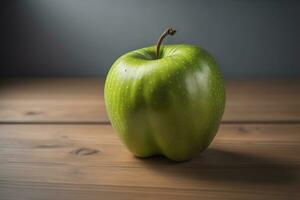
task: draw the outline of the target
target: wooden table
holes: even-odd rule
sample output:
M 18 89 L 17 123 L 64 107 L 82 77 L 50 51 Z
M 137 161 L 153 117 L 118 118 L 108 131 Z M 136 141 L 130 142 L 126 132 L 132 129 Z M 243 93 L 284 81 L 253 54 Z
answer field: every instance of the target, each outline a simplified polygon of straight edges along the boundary
M 0 199 L 73 199 L 173 199 L 284 199 L 300 199 L 300 81 L 233 81 L 227 83 L 227 104 L 221 127 L 215 139 L 208 150 L 189 162 L 175 163 L 159 157 L 148 159 L 136 159 L 119 141 L 106 116 L 103 99 L 103 81 L 95 79 L 7 79 L 0 81 Z

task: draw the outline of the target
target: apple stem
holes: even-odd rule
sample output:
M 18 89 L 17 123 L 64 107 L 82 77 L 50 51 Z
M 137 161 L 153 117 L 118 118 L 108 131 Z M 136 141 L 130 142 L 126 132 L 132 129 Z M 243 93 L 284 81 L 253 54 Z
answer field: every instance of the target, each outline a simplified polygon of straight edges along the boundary
M 177 31 L 171 28 L 169 28 L 167 29 L 163 32 L 159 38 L 158 42 L 157 40 L 156 55 L 157 59 L 159 59 L 160 47 L 164 38 L 168 35 L 174 35 L 176 32 Z

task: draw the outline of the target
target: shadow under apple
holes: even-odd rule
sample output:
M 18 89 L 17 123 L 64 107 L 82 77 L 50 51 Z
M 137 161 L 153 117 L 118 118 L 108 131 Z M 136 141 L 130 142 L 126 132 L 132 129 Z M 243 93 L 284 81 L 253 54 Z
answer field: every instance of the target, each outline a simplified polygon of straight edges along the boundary
M 210 180 L 232 182 L 242 182 L 260 184 L 258 183 L 267 184 L 284 184 L 298 180 L 299 176 L 296 165 L 289 162 L 267 157 L 236 152 L 212 148 L 209 148 L 197 157 L 187 162 L 173 162 L 161 156 L 156 156 L 145 159 L 141 159 L 141 163 L 149 169 L 158 171 L 167 175 L 202 180 Z

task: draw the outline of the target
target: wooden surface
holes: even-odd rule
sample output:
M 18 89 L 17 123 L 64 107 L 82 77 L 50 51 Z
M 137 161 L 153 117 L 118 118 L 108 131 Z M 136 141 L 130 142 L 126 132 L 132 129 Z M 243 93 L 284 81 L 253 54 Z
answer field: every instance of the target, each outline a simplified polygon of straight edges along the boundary
M 103 80 L 91 79 L 28 79 L 22 80 L 11 79 L 0 81 L 0 122 L 52 122 L 72 122 L 107 123 L 108 121 L 104 106 L 103 95 Z M 296 122 L 300 121 L 300 80 L 298 81 L 232 81 L 226 83 L 227 99 L 225 113 L 223 119 L 224 122 Z
M 145 159 L 138 159 L 131 155 L 119 140 L 108 122 L 103 101 L 103 81 L 95 79 L 41 79 L 15 80 L 11 79 L 0 81 L 0 199 L 88 199 L 221 199 L 300 199 L 300 81 L 235 81 L 227 83 L 227 106 L 221 127 L 211 147 L 190 162 L 175 163 L 160 157 Z

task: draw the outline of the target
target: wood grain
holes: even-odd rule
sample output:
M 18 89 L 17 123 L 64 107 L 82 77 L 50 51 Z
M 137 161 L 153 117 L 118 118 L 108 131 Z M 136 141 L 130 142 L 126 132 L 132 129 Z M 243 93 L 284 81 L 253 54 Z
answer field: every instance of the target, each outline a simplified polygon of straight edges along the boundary
M 85 199 L 89 200 L 98 199 L 221 199 L 300 199 L 300 80 L 288 81 L 231 81 L 226 83 L 227 99 L 226 108 L 221 127 L 211 146 L 196 158 L 188 162 L 176 163 L 158 156 L 148 159 L 137 159 L 120 142 L 108 121 L 103 100 L 103 79 L 2 79 L 0 83 L 0 199 Z
M 101 79 L 6 79 L 0 81 L 0 123 L 33 123 L 37 122 L 42 123 L 107 123 L 108 121 L 104 106 L 103 95 L 103 85 L 104 81 Z M 230 81 L 226 83 L 227 99 L 225 113 L 222 122 L 300 122 L 300 80 L 293 81 Z
M 223 120 L 229 122 L 296 122 L 300 122 L 300 80 L 286 81 L 272 81 L 230 81 L 226 83 L 227 103 Z
M 0 199 L 142 199 L 201 199 L 300 199 L 300 124 L 223 124 L 210 148 L 189 162 L 177 163 L 169 161 L 161 157 L 155 157 L 148 159 L 139 159 L 132 156 L 120 142 L 110 125 L 0 125 Z
M 104 106 L 103 95 L 103 79 L 21 79 L 7 79 L 0 82 L 0 122 L 72 122 L 108 122 Z

